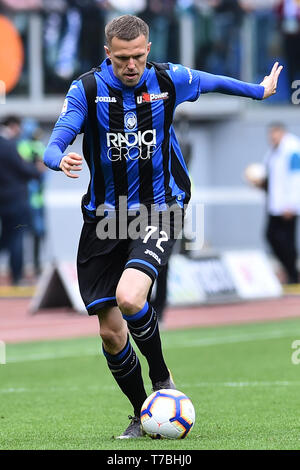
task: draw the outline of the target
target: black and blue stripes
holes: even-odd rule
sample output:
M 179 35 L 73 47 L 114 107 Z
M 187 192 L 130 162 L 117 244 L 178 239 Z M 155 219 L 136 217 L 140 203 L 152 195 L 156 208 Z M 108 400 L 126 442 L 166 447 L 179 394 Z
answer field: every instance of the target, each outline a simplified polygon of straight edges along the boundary
M 135 415 L 139 417 L 140 413 L 141 407 L 147 396 L 145 391 L 141 373 L 141 366 L 138 358 L 131 344 L 128 335 L 126 344 L 120 352 L 116 354 L 111 354 L 106 351 L 104 345 L 102 345 L 102 350 L 107 362 L 107 364 L 114 378 L 123 392 L 129 399 L 133 406 Z
M 143 268 L 143 266 L 146 266 L 148 268 L 146 272 L 148 273 L 150 268 L 150 274 L 154 281 L 158 275 L 158 271 L 153 264 L 150 263 L 144 260 L 136 258 L 132 258 L 134 259 L 131 259 L 126 263 L 125 268 L 130 267 L 134 267 L 138 266 L 139 268 Z
M 63 153 L 79 132 L 84 132 L 83 152 L 90 170 L 90 181 L 83 205 L 89 216 L 94 215 L 97 207 L 102 204 L 112 209 L 118 209 L 120 196 L 127 196 L 127 209 L 137 209 L 140 204 L 148 206 L 176 202 L 181 207 L 190 200 L 190 181 L 186 166 L 172 126 L 173 118 L 176 106 L 185 101 L 195 101 L 201 93 L 218 92 L 257 99 L 263 99 L 264 87 L 191 69 L 179 64 L 170 64 L 148 63 L 138 84 L 133 87 L 127 87 L 114 75 L 111 61 L 107 58 L 99 67 L 83 75 L 72 83 L 66 98 L 64 108 L 56 124 L 44 156 L 45 164 L 53 169 L 58 170 Z
M 189 200 L 189 180 L 187 176 L 185 187 L 178 182 L 172 173 L 172 160 L 174 153 L 179 153 L 176 162 L 187 175 L 187 172 L 180 149 L 176 140 L 174 149 L 171 144 L 174 137 L 171 127 L 175 106 L 175 87 L 170 76 L 165 72 L 169 65 L 149 64 L 144 74 L 144 81 L 134 88 L 125 87 L 112 75 L 110 62 L 105 60 L 101 67 L 101 71 L 94 74 L 97 92 L 92 95 L 85 90 L 89 109 L 93 110 L 93 138 L 86 137 L 84 143 L 84 153 L 87 154 L 91 177 L 89 188 L 85 200 L 85 209 L 90 212 L 100 204 L 104 204 L 109 208 L 119 210 L 119 196 L 127 196 L 128 209 L 137 208 L 141 204 L 148 206 L 155 204 L 165 204 L 176 200 L 182 207 L 183 201 Z M 98 170 L 103 177 L 101 187 L 95 181 Z
M 170 375 L 163 357 L 160 337 L 158 323 L 157 314 L 151 305 L 147 301 L 141 310 L 132 315 L 127 315 L 123 314 L 123 318 L 127 321 L 129 331 L 131 335 L 142 354 L 146 357 L 149 367 L 149 375 L 152 382 L 154 384 L 159 381 L 167 380 L 168 376 Z
M 87 99 L 87 105 L 88 109 L 87 118 L 85 122 L 83 145 L 84 155 L 89 167 L 91 177 L 89 185 L 89 201 L 86 208 L 90 213 L 93 213 L 95 209 L 104 199 L 105 180 L 101 163 L 101 142 L 98 125 L 97 116 L 97 108 L 95 100 L 91 100 Z M 94 96 L 98 93 L 98 88 L 94 73 L 88 73 L 82 79 L 82 81 L 86 96 Z
M 139 363 L 138 357 L 133 349 L 128 337 L 125 347 L 118 354 L 114 355 L 110 354 L 105 350 L 103 345 L 102 347 L 103 353 L 107 361 L 108 366 L 112 373 L 115 378 L 124 378 L 128 375 L 132 373 Z
M 105 304 L 111 301 L 116 301 L 116 297 L 114 296 L 110 296 L 112 297 L 105 297 L 98 299 L 97 299 L 86 306 L 87 310 L 89 310 L 97 305 L 100 308 Z

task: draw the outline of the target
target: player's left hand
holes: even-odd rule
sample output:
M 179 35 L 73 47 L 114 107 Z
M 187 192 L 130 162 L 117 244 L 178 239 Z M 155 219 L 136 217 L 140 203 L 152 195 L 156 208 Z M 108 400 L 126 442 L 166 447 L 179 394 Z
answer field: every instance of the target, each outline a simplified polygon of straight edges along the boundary
M 283 68 L 278 62 L 275 62 L 272 68 L 270 75 L 264 77 L 264 80 L 259 84 L 263 86 L 264 86 L 265 90 L 264 94 L 263 99 L 265 99 L 271 96 L 276 93 L 278 78 L 280 73 Z

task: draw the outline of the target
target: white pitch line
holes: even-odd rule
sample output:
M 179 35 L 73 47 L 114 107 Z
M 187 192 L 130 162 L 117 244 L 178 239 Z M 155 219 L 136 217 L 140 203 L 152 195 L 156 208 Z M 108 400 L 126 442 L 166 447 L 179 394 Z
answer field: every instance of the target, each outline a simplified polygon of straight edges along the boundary
M 253 333 L 234 335 L 224 337 L 210 338 L 205 338 L 190 340 L 186 342 L 170 339 L 163 342 L 163 350 L 180 348 L 201 347 L 226 344 L 237 343 L 275 339 L 291 337 L 296 338 L 300 337 L 300 332 L 296 334 L 295 330 L 288 331 L 274 330 L 267 333 Z M 49 353 L 33 354 L 21 357 L 9 356 L 9 349 L 6 355 L 7 363 L 18 363 L 45 360 L 50 360 L 81 357 L 96 356 L 103 357 L 97 350 L 87 349 L 88 350 L 57 353 Z
M 292 386 L 296 386 L 296 387 L 300 386 L 300 381 L 268 381 L 270 382 L 264 381 L 256 381 L 254 382 L 219 382 L 213 383 L 209 382 L 205 382 L 194 384 L 184 384 L 184 387 L 196 388 L 213 386 L 216 387 L 218 386 L 223 387 L 234 388 L 259 387 Z
M 7 352 L 7 363 L 18 363 L 35 361 L 48 360 L 57 359 L 72 358 L 81 357 L 98 356 L 103 357 L 95 350 L 88 349 L 78 352 L 79 351 L 67 352 L 67 351 L 60 353 L 50 353 L 32 354 L 27 356 L 19 357 L 9 357 L 9 352 Z
M 184 390 L 186 388 L 207 388 L 211 387 L 232 388 L 248 388 L 252 387 L 256 388 L 263 387 L 300 387 L 300 381 L 255 381 L 251 382 L 247 381 L 248 382 L 202 382 L 194 384 L 190 383 L 184 383 L 180 384 L 180 389 Z M 63 392 L 61 393 L 70 392 L 78 392 L 103 390 L 113 392 L 113 391 L 118 392 L 117 386 L 101 386 L 99 381 L 99 386 L 89 386 L 84 388 L 75 386 L 69 387 L 51 387 L 43 389 L 39 388 L 12 388 L 0 389 L 0 394 L 23 393 L 39 393 L 48 392 L 54 393 Z M 151 384 L 145 384 L 148 388 Z
M 275 330 L 267 332 L 257 333 L 253 333 L 234 335 L 218 338 L 204 338 L 200 339 L 190 340 L 186 343 L 178 342 L 174 345 L 166 343 L 165 347 L 170 348 L 178 347 L 178 346 L 187 348 L 192 347 L 211 346 L 209 345 L 225 344 L 263 340 L 282 338 L 289 337 L 300 337 L 300 330 L 298 334 L 299 335 L 295 335 L 295 330 L 288 331 Z

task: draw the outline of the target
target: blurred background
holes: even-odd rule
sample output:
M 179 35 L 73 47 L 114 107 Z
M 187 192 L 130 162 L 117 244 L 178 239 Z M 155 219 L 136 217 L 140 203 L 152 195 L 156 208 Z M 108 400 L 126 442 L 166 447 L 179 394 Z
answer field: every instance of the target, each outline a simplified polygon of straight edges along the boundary
M 184 103 L 178 107 L 175 118 L 176 131 L 189 167 L 193 184 L 193 202 L 204 203 L 204 243 L 191 254 L 195 257 L 224 250 L 257 248 L 271 255 L 270 249 L 265 240 L 265 192 L 249 186 L 244 176 L 245 168 L 252 162 L 262 162 L 268 147 L 267 125 L 274 120 L 283 121 L 289 131 L 300 136 L 297 90 L 299 71 L 300 18 L 297 0 L 288 0 L 117 0 L 0 0 L 1 28 L 1 51 L 0 78 L 6 85 L 6 97 L 2 92 L 0 108 L 0 120 L 9 115 L 17 115 L 21 120 L 21 129 L 18 142 L 35 139 L 41 143 L 39 149 L 34 151 L 36 158 L 40 158 L 54 124 L 61 110 L 65 95 L 72 80 L 100 63 L 104 58 L 104 26 L 112 17 L 126 13 L 137 14 L 149 23 L 152 47 L 149 59 L 155 61 L 170 61 L 216 74 L 226 75 L 257 84 L 269 73 L 275 60 L 284 65 L 276 95 L 263 102 L 217 94 L 204 95 L 195 103 Z M 44 171 L 38 206 L 42 208 L 42 228 L 39 233 L 41 248 L 36 248 L 28 233 L 25 240 L 25 272 L 36 279 L 46 262 L 59 259 L 74 261 L 81 227 L 80 199 L 87 187 L 89 177 L 86 166 L 78 180 L 67 179 L 60 172 Z M 7 272 L 7 254 L 1 253 L 0 258 L 1 275 L 5 277 Z M 76 152 L 81 152 L 81 135 L 72 146 Z M 36 263 L 34 256 L 41 258 Z
M 125 398 L 120 395 L 106 370 L 106 362 L 97 337 L 99 328 L 97 315 L 88 318 L 79 295 L 75 262 L 82 221 L 80 202 L 90 180 L 86 164 L 78 179 L 72 180 L 60 172 L 48 170 L 42 162 L 44 151 L 72 80 L 104 60 L 104 26 L 112 17 L 127 13 L 137 14 L 149 23 L 152 46 L 150 60 L 182 63 L 186 66 L 259 84 L 278 60 L 283 66 L 276 94 L 265 102 L 213 93 L 201 96 L 197 102 L 180 104 L 175 115 L 175 129 L 193 181 L 190 211 L 199 207 L 199 236 L 192 251 L 180 242 L 153 290 L 152 303 L 158 314 L 167 362 L 180 389 L 192 398 L 196 411 L 196 427 L 186 449 L 299 449 L 299 374 L 300 286 L 295 276 L 289 278 L 269 242 L 277 236 L 276 228 L 266 237 L 268 223 L 267 192 L 261 184 L 250 184 L 245 172 L 253 162 L 262 163 L 270 149 L 269 123 L 276 121 L 284 126 L 294 147 L 289 160 L 290 189 L 294 188 L 294 201 L 300 212 L 300 144 L 295 143 L 300 136 L 300 0 L 0 0 L 0 398 L 0 449 L 112 449 L 112 434 L 123 432 L 122 412 L 127 409 Z M 282 256 L 298 262 L 296 248 L 300 248 L 300 233 L 295 230 L 298 216 L 286 212 L 282 221 L 293 228 L 288 239 L 279 234 Z M 189 212 L 187 219 L 187 235 L 195 230 L 195 220 Z M 81 154 L 82 136 L 78 136 L 72 148 Z M 283 130 L 277 127 L 271 137 L 278 142 Z M 150 388 L 145 361 L 143 367 L 146 389 Z M 154 440 L 153 448 L 167 448 L 163 441 Z M 251 174 L 260 173 L 258 164 Z M 276 181 L 280 187 L 282 171 Z

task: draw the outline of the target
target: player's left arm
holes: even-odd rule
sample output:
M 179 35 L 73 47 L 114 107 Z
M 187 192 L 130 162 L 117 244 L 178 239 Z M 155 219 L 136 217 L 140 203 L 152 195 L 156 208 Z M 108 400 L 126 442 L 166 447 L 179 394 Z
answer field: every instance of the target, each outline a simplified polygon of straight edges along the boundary
M 264 77 L 264 80 L 259 84 L 264 87 L 264 92 L 263 99 L 265 99 L 275 94 L 277 89 L 277 85 L 279 76 L 283 68 L 284 67 L 277 62 L 275 62 L 269 75 Z
M 254 84 L 239 80 L 226 76 L 216 75 L 202 71 L 196 70 L 177 64 L 169 64 L 169 68 L 168 72 L 175 88 L 176 94 L 176 106 L 184 101 L 196 101 L 202 93 L 214 92 L 231 95 L 245 97 L 260 100 L 265 99 L 276 93 L 277 84 L 280 73 L 283 67 L 276 61 L 269 75 L 264 77 L 263 81 L 259 84 Z
M 216 92 L 238 96 L 247 97 L 260 100 L 265 99 L 276 93 L 278 78 L 283 67 L 277 62 L 275 62 L 269 75 L 264 77 L 264 80 L 259 84 L 254 84 L 224 76 L 215 75 L 200 71 L 200 89 L 201 93 Z

